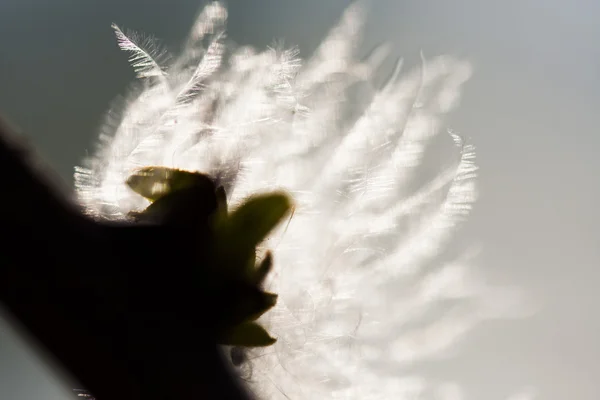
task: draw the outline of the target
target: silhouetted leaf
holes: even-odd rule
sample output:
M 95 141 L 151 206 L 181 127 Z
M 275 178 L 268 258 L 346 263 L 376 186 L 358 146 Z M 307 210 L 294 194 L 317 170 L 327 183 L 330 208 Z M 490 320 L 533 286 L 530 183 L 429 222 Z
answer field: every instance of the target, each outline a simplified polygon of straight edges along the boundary
M 240 298 L 241 301 L 234 307 L 224 319 L 228 326 L 234 326 L 240 323 L 256 320 L 265 313 L 276 305 L 278 297 L 278 295 L 272 293 L 259 290 L 248 291 L 243 293 L 243 298 Z
M 128 178 L 126 182 L 129 187 L 137 193 L 151 201 L 155 201 L 169 193 L 186 188 L 203 186 L 210 187 L 214 186 L 213 181 L 207 176 L 198 172 L 192 172 L 164 167 L 151 166 L 138 169 Z
M 255 249 L 291 210 L 291 199 L 284 193 L 259 194 L 251 197 L 228 216 L 221 216 L 215 220 L 215 235 L 219 253 L 223 258 L 225 263 L 237 273 L 239 269 L 245 269 L 246 277 L 251 279 L 254 272 L 254 255 Z
M 254 272 L 252 282 L 259 285 L 263 283 L 264 280 L 271 270 L 272 268 L 273 261 L 271 252 L 267 252 L 264 258 L 258 266 Z
M 262 307 L 256 312 L 248 316 L 247 319 L 252 321 L 256 320 L 269 310 L 275 306 L 277 302 L 278 296 L 277 294 L 267 292 L 263 292 L 264 299 L 263 297 Z
M 256 247 L 269 234 L 291 209 L 291 201 L 288 196 L 282 193 L 265 194 L 253 196 L 230 214 L 227 210 L 227 198 L 223 187 L 215 188 L 213 180 L 203 174 L 161 167 L 149 167 L 138 170 L 126 182 L 132 189 L 153 202 L 142 212 L 129 213 L 131 217 L 138 221 L 161 223 L 191 224 L 199 227 L 211 220 L 214 231 L 215 264 L 231 274 L 222 281 L 218 280 L 205 283 L 215 291 L 215 300 L 219 293 L 230 293 L 230 304 L 219 319 L 217 331 L 226 332 L 221 343 L 248 347 L 267 346 L 276 341 L 269 336 L 265 329 L 253 322 L 277 304 L 278 295 L 260 290 L 258 286 L 272 269 L 272 257 L 269 252 L 257 267 L 256 262 Z M 209 214 L 213 216 L 212 220 L 208 219 Z
M 255 322 L 246 322 L 248 323 L 243 323 L 237 326 L 221 338 L 221 344 L 233 346 L 256 347 L 262 347 L 269 346 L 275 343 L 276 339 L 270 336 L 264 328 Z

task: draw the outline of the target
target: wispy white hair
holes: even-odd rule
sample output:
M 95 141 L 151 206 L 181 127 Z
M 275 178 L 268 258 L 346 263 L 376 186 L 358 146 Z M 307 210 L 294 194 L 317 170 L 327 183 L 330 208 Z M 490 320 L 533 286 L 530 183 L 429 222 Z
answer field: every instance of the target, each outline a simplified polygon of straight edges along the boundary
M 225 31 L 226 9 L 216 1 L 201 11 L 181 55 L 170 57 L 142 36 L 125 33 L 114 26 L 120 48 L 132 54 L 130 60 L 139 78 L 137 86 L 110 111 L 96 152 L 74 174 L 79 197 L 87 212 L 97 217 L 122 220 L 129 211 L 142 209 L 147 203 L 127 188 L 124 182 L 134 168 L 154 164 L 210 173 L 224 185 L 233 206 L 250 193 L 283 188 L 292 194 L 297 205 L 292 218 L 264 246 L 274 251 L 276 270 L 268 284 L 280 296 L 278 305 L 261 320 L 279 340 L 272 348 L 249 352 L 241 371 L 252 390 L 264 399 L 412 399 L 434 393 L 441 399 L 461 399 L 462 395 L 453 382 L 429 382 L 415 363 L 440 357 L 484 319 L 508 316 L 510 294 L 487 286 L 470 272 L 471 248 L 457 250 L 454 238 L 459 224 L 464 221 L 477 197 L 475 148 L 453 132 L 442 129 L 442 118 L 457 104 L 462 86 L 472 73 L 468 62 L 446 56 L 424 61 L 420 67 L 402 74 L 400 64 L 381 90 L 370 84 L 388 55 L 384 45 L 360 61 L 356 56 L 358 38 L 364 18 L 360 4 L 352 5 L 309 61 L 303 64 L 296 49 L 269 48 L 261 52 L 249 47 L 236 48 L 227 41 Z

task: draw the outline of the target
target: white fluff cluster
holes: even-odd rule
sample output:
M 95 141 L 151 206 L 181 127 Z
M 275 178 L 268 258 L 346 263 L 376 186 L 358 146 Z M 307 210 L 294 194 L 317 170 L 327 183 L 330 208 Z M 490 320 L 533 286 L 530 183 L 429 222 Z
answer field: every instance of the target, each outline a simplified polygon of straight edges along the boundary
M 441 118 L 456 105 L 462 84 L 470 77 L 470 64 L 448 57 L 438 57 L 403 75 L 399 66 L 381 90 L 370 83 L 388 54 L 383 46 L 361 61 L 354 54 L 364 15 L 359 5 L 351 6 L 311 59 L 302 63 L 296 50 L 237 48 L 227 42 L 225 33 L 226 9 L 216 1 L 202 10 L 180 55 L 172 58 L 136 35 L 127 35 L 114 25 L 119 46 L 131 54 L 130 60 L 139 78 L 137 87 L 110 112 L 97 152 L 75 171 L 77 193 L 87 212 L 98 217 L 118 219 L 147 205 L 123 183 L 133 169 L 142 166 L 161 165 L 205 172 L 217 177 L 226 189 L 232 206 L 251 193 L 282 188 L 293 194 L 297 206 L 291 219 L 264 245 L 274 251 L 275 269 L 268 288 L 280 295 L 279 304 L 261 320 L 279 341 L 273 347 L 250 352 L 241 372 L 261 399 L 410 399 L 416 398 L 461 399 L 460 391 L 453 382 L 430 381 L 417 370 L 416 363 L 440 357 L 483 319 L 505 316 L 507 294 L 475 280 L 468 267 L 469 253 L 462 254 L 453 248 L 453 233 L 476 199 L 474 149 L 455 134 L 441 134 Z M 453 163 L 443 163 L 444 145 L 456 149 Z

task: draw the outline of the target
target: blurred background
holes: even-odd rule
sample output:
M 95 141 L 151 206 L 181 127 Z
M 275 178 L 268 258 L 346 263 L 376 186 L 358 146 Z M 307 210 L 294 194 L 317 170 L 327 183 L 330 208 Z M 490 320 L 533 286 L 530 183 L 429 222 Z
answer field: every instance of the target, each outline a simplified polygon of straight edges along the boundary
M 597 130 L 597 108 L 600 103 L 600 29 L 600 2 L 589 0 L 509 0 L 501 2 L 474 0 L 372 0 L 363 45 L 365 53 L 380 41 L 391 41 L 395 54 L 416 63 L 422 50 L 427 58 L 445 53 L 465 57 L 473 63 L 475 72 L 465 89 L 460 106 L 445 122 L 447 126 L 468 137 L 478 148 L 481 196 L 467 229 L 484 246 L 478 267 L 489 283 L 520 285 L 543 305 L 540 311 L 526 320 L 488 322 L 467 337 L 456 355 L 436 363 L 428 373 L 461 382 L 467 399 L 505 399 L 518 388 L 547 400 L 599 400 L 600 342 L 598 249 L 600 186 L 595 178 L 600 162 L 595 157 L 600 140 Z M 1 0 L 0 5 L 0 109 L 27 133 L 33 143 L 70 186 L 74 167 L 92 146 L 103 116 L 113 98 L 124 91 L 134 77 L 125 55 L 117 49 L 110 23 L 153 34 L 174 50 L 181 43 L 203 2 L 196 0 L 53 0 Z M 238 43 L 264 47 L 278 38 L 299 46 L 303 57 L 309 56 L 351 2 L 344 0 L 255 0 L 251 1 L 229 0 L 229 36 Z M 0 400 L 62 400 L 68 391 L 5 319 L 0 319 Z

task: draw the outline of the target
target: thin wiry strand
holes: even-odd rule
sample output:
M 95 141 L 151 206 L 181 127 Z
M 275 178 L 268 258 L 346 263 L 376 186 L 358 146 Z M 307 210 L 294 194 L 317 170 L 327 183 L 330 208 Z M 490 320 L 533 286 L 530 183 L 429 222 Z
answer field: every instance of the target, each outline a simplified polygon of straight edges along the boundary
M 401 61 L 382 89 L 372 84 L 390 50 L 382 45 L 361 61 L 355 54 L 365 16 L 359 3 L 351 6 L 305 66 L 296 50 L 277 45 L 262 51 L 249 47 L 236 48 L 225 40 L 226 9 L 214 1 L 200 13 L 180 56 L 174 59 L 161 79 L 145 79 L 109 113 L 96 153 L 76 170 L 75 179 L 81 202 L 89 213 L 99 218 L 124 219 L 129 211 L 142 209 L 147 203 L 129 190 L 124 183 L 134 167 L 160 165 L 210 173 L 224 185 L 233 207 L 252 193 L 281 188 L 293 194 L 296 207 L 290 221 L 279 228 L 263 246 L 273 251 L 276 269 L 267 282 L 268 289 L 280 294 L 278 305 L 260 320 L 279 340 L 272 348 L 252 351 L 240 372 L 261 399 L 405 399 L 436 394 L 461 396 L 459 383 L 433 380 L 417 368 L 417 363 L 443 357 L 485 319 L 511 317 L 518 293 L 488 286 L 473 274 L 474 253 L 455 248 L 457 232 L 477 198 L 475 148 L 456 133 L 443 129 L 443 119 L 458 103 L 462 87 L 471 74 L 470 64 L 452 57 L 437 57 L 403 73 Z M 137 71 L 156 71 L 152 59 L 139 56 L 132 61 Z M 118 30 L 118 43 L 125 43 Z

